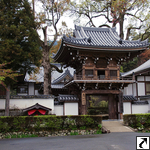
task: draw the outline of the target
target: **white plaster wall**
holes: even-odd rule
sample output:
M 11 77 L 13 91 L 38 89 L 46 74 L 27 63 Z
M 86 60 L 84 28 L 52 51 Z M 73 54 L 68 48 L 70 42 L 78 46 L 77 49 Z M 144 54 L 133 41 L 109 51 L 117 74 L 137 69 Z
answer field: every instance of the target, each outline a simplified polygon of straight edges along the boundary
M 145 79 L 146 81 L 150 81 L 150 76 L 146 76 Z
M 144 113 L 148 113 L 149 107 L 148 103 L 147 105 L 136 105 L 132 104 L 132 114 L 137 114 Z
M 29 83 L 28 90 L 29 95 L 34 95 L 34 83 Z
M 138 96 L 146 95 L 145 94 L 145 84 L 143 83 L 138 83 Z
M 127 92 L 126 95 L 133 95 L 132 84 L 129 84 L 127 88 Z
M 127 88 L 129 87 L 125 87 L 123 90 L 123 95 L 127 95 Z
M 0 109 L 5 109 L 5 100 L 4 99 L 0 99 Z
M 123 102 L 123 112 L 124 110 L 123 115 L 126 114 L 131 114 L 131 103 L 129 102 Z
M 35 90 L 35 95 L 42 95 L 40 94 L 39 94 L 38 90 Z
M 150 100 L 147 100 L 149 104 L 148 108 L 150 112 Z
M 65 110 L 64 115 L 78 115 L 79 114 L 78 111 L 78 103 L 64 103 L 64 112 Z
M 52 98 L 47 99 L 43 99 L 37 98 L 39 99 L 10 99 L 10 109 L 18 108 L 19 109 L 23 109 L 31 106 L 37 104 L 35 103 L 39 103 L 39 104 L 52 109 L 52 113 L 54 113 L 54 99 Z M 0 99 L 0 109 L 5 109 L 5 99 Z
M 63 115 L 63 105 L 55 105 L 54 108 L 54 115 L 55 113 L 58 117 L 59 116 Z
M 136 83 L 133 83 L 133 96 L 137 96 L 136 85 Z
M 29 94 L 26 93 L 17 93 L 17 95 L 25 96 Z
M 144 81 L 144 76 L 138 76 L 137 79 L 137 81 Z

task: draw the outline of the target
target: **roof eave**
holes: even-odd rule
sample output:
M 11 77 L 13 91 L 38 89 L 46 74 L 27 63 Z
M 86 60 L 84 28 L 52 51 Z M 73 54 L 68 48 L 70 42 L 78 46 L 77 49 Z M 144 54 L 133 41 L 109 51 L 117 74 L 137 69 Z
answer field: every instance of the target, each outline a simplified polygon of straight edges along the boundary
M 91 44 L 91 46 L 83 45 L 78 45 L 66 42 L 63 43 L 66 44 L 62 46 L 65 46 L 74 48 L 81 49 L 85 50 L 90 49 L 98 51 L 114 51 L 118 52 L 119 50 L 119 52 L 124 51 L 128 52 L 128 51 L 132 52 L 130 51 L 142 51 L 146 50 L 148 46 L 142 47 L 115 47 L 109 46 L 111 47 L 106 46 L 102 46 L 100 47 L 96 46 L 92 46 Z

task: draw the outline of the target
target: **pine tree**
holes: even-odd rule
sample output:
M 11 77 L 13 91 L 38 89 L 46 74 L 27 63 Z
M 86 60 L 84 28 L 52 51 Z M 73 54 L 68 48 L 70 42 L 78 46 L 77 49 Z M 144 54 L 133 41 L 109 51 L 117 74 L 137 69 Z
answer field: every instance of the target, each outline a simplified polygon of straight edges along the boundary
M 27 72 L 31 72 L 34 69 L 32 64 L 39 66 L 41 57 L 40 42 L 39 37 L 36 31 L 37 27 L 38 29 L 38 25 L 34 20 L 34 16 L 29 3 L 27 0 L 1 0 L 0 3 L 0 63 L 7 63 L 7 64 L 4 69 L 11 69 L 14 71 L 19 71 L 24 74 Z M 6 92 L 8 99 L 5 101 L 9 101 L 9 92 Z M 7 87 L 11 88 L 10 87 L 10 85 L 7 81 Z M 9 110 L 7 110 L 7 114 L 5 115 L 9 115 Z

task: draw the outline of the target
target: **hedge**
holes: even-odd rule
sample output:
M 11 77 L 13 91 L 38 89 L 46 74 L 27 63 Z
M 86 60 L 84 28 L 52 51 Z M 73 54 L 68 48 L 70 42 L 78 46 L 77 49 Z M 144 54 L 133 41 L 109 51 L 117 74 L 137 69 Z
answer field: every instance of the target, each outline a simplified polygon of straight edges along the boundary
M 123 118 L 124 124 L 126 124 L 130 126 L 139 130 L 141 130 L 145 129 L 143 130 L 148 129 L 149 131 L 150 125 L 150 113 L 146 114 L 134 114 L 124 115 Z
M 101 125 L 102 119 L 102 117 L 100 116 L 91 116 L 87 115 L 81 116 L 58 116 L 50 115 L 46 115 L 44 116 L 23 116 L 11 117 L 1 116 L 0 119 L 0 131 L 1 133 L 6 132 L 12 132 L 17 131 L 15 132 L 24 131 L 44 131 L 42 130 L 49 131 L 53 131 L 66 129 L 69 130 L 85 128 L 89 128 L 94 129 L 92 128 L 97 128 L 100 123 Z

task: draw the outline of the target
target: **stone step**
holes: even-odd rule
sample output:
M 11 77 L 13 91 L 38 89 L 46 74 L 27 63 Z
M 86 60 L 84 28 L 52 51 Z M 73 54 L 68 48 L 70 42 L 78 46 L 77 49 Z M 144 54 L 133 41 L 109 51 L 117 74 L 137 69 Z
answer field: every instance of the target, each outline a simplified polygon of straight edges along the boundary
M 135 132 L 130 128 L 128 127 L 123 125 L 123 121 L 122 120 L 118 120 L 112 121 L 108 120 L 104 121 L 106 120 L 102 121 L 102 126 L 106 129 L 111 132 Z

